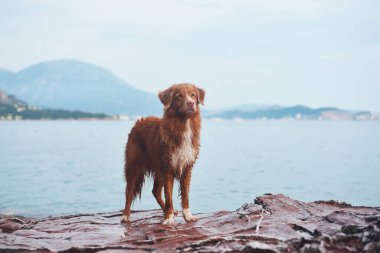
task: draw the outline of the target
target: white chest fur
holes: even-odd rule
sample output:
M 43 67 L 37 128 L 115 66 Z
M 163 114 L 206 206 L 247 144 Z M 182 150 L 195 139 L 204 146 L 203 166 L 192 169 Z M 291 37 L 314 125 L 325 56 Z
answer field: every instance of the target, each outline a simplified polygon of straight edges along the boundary
M 183 134 L 182 139 L 181 145 L 174 151 L 171 157 L 171 165 L 172 165 L 174 169 L 176 169 L 178 174 L 182 176 L 182 171 L 184 167 L 191 163 L 195 161 L 196 154 L 195 151 L 194 147 L 192 143 L 192 139 L 193 135 L 192 130 L 190 126 L 190 122 L 186 122 L 186 129 Z

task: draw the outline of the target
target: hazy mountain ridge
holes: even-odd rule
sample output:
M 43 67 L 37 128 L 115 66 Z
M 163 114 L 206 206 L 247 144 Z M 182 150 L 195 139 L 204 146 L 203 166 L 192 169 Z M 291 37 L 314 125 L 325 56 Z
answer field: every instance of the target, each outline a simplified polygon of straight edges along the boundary
M 0 90 L 0 106 L 12 106 L 16 107 L 17 106 L 27 106 L 27 105 L 24 101 L 20 100 L 14 96 L 13 95 L 9 95 Z
M 107 115 L 103 114 L 98 114 L 90 113 L 79 111 L 70 111 L 59 109 L 42 109 L 35 106 L 29 105 L 23 101 L 12 95 L 8 95 L 0 90 L 0 120 L 10 120 L 33 119 L 100 119 L 111 118 Z
M 290 106 L 286 107 L 280 106 L 275 106 L 259 107 L 256 109 L 247 110 L 245 105 L 242 109 L 238 108 L 206 112 L 205 115 L 206 118 L 223 119 L 290 119 L 295 119 L 302 120 L 300 119 L 325 120 L 380 120 L 380 115 L 369 111 L 352 112 L 334 107 L 323 107 L 314 109 L 303 105 L 297 105 L 295 106 Z
M 0 84 L 3 80 L 4 81 L 14 75 L 14 73 L 10 71 L 4 69 L 0 69 Z
M 36 64 L 15 73 L 0 68 L 0 88 L 9 94 L 13 94 L 23 102 L 38 107 L 52 109 L 75 110 L 113 115 L 126 115 L 133 118 L 137 116 L 156 115 L 162 115 L 162 106 L 155 94 L 143 91 L 133 87 L 104 68 L 76 60 L 55 60 Z M 367 111 L 355 111 L 343 110 L 335 107 L 311 108 L 303 105 L 289 106 L 254 104 L 245 104 L 216 110 L 203 109 L 203 117 L 208 118 L 233 119 L 307 119 L 330 120 L 369 120 L 380 119 L 379 114 Z
M 162 112 L 161 106 L 156 95 L 136 89 L 107 70 L 98 66 L 75 60 L 55 60 L 36 64 L 26 68 L 4 79 L 0 79 L 0 88 L 9 94 L 13 94 L 28 103 L 41 107 L 71 110 L 79 110 L 97 113 L 99 112 L 113 115 L 120 114 L 126 114 L 134 116 L 139 115 L 158 114 Z

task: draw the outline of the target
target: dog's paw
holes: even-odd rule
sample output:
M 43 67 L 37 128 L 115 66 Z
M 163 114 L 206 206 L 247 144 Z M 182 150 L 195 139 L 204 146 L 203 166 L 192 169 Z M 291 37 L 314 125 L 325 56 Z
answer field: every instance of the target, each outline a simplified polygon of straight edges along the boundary
M 189 216 L 185 218 L 184 216 L 184 218 L 186 222 L 193 222 L 198 221 L 198 218 L 195 216 Z
M 168 218 L 164 219 L 165 220 L 161 223 L 164 225 L 173 225 L 174 223 L 174 215 L 172 214 L 170 214 Z
M 188 208 L 184 209 L 183 209 L 182 213 L 183 217 L 184 218 L 186 222 L 193 222 L 198 220 L 198 218 L 197 217 L 192 215 L 190 209 Z
M 130 217 L 126 215 L 123 215 L 121 219 L 121 223 L 129 223 L 130 221 Z

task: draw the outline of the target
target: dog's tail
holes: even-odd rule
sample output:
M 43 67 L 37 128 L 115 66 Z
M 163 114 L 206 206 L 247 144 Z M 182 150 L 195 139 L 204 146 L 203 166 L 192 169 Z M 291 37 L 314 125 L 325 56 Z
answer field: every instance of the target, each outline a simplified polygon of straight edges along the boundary
M 143 186 L 144 186 L 146 170 L 144 152 L 141 147 L 142 146 L 135 134 L 133 128 L 129 136 L 128 141 L 125 148 L 124 162 L 124 172 L 125 180 L 127 183 L 127 191 L 131 193 L 132 199 L 133 201 L 137 197 L 141 198 L 141 194 Z
M 141 198 L 142 189 L 145 182 L 145 174 L 137 167 L 128 166 L 126 162 L 125 169 L 125 177 L 127 185 L 127 189 L 132 192 L 132 198 L 133 200 L 137 197 Z

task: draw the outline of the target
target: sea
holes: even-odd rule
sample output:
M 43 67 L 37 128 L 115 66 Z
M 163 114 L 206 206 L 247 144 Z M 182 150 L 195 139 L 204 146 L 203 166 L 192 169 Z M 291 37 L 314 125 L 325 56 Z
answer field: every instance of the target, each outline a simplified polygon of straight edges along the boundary
M 339 200 L 355 205 L 380 206 L 380 121 L 298 121 L 294 120 L 242 121 L 223 121 L 203 120 L 202 124 L 200 157 L 193 170 L 190 194 L 190 205 L 193 213 L 201 213 L 222 210 L 234 210 L 246 203 L 253 203 L 256 197 L 266 193 L 281 194 L 306 202 L 321 200 Z M 124 149 L 133 121 L 111 121 L 0 121 L 0 213 L 39 217 L 44 217 L 68 214 L 115 211 L 123 209 L 125 182 L 123 176 Z M 147 179 L 141 199 L 135 201 L 132 208 L 138 210 L 159 208 L 151 192 L 153 183 Z M 177 183 L 173 196 L 175 207 L 180 210 L 180 200 Z

